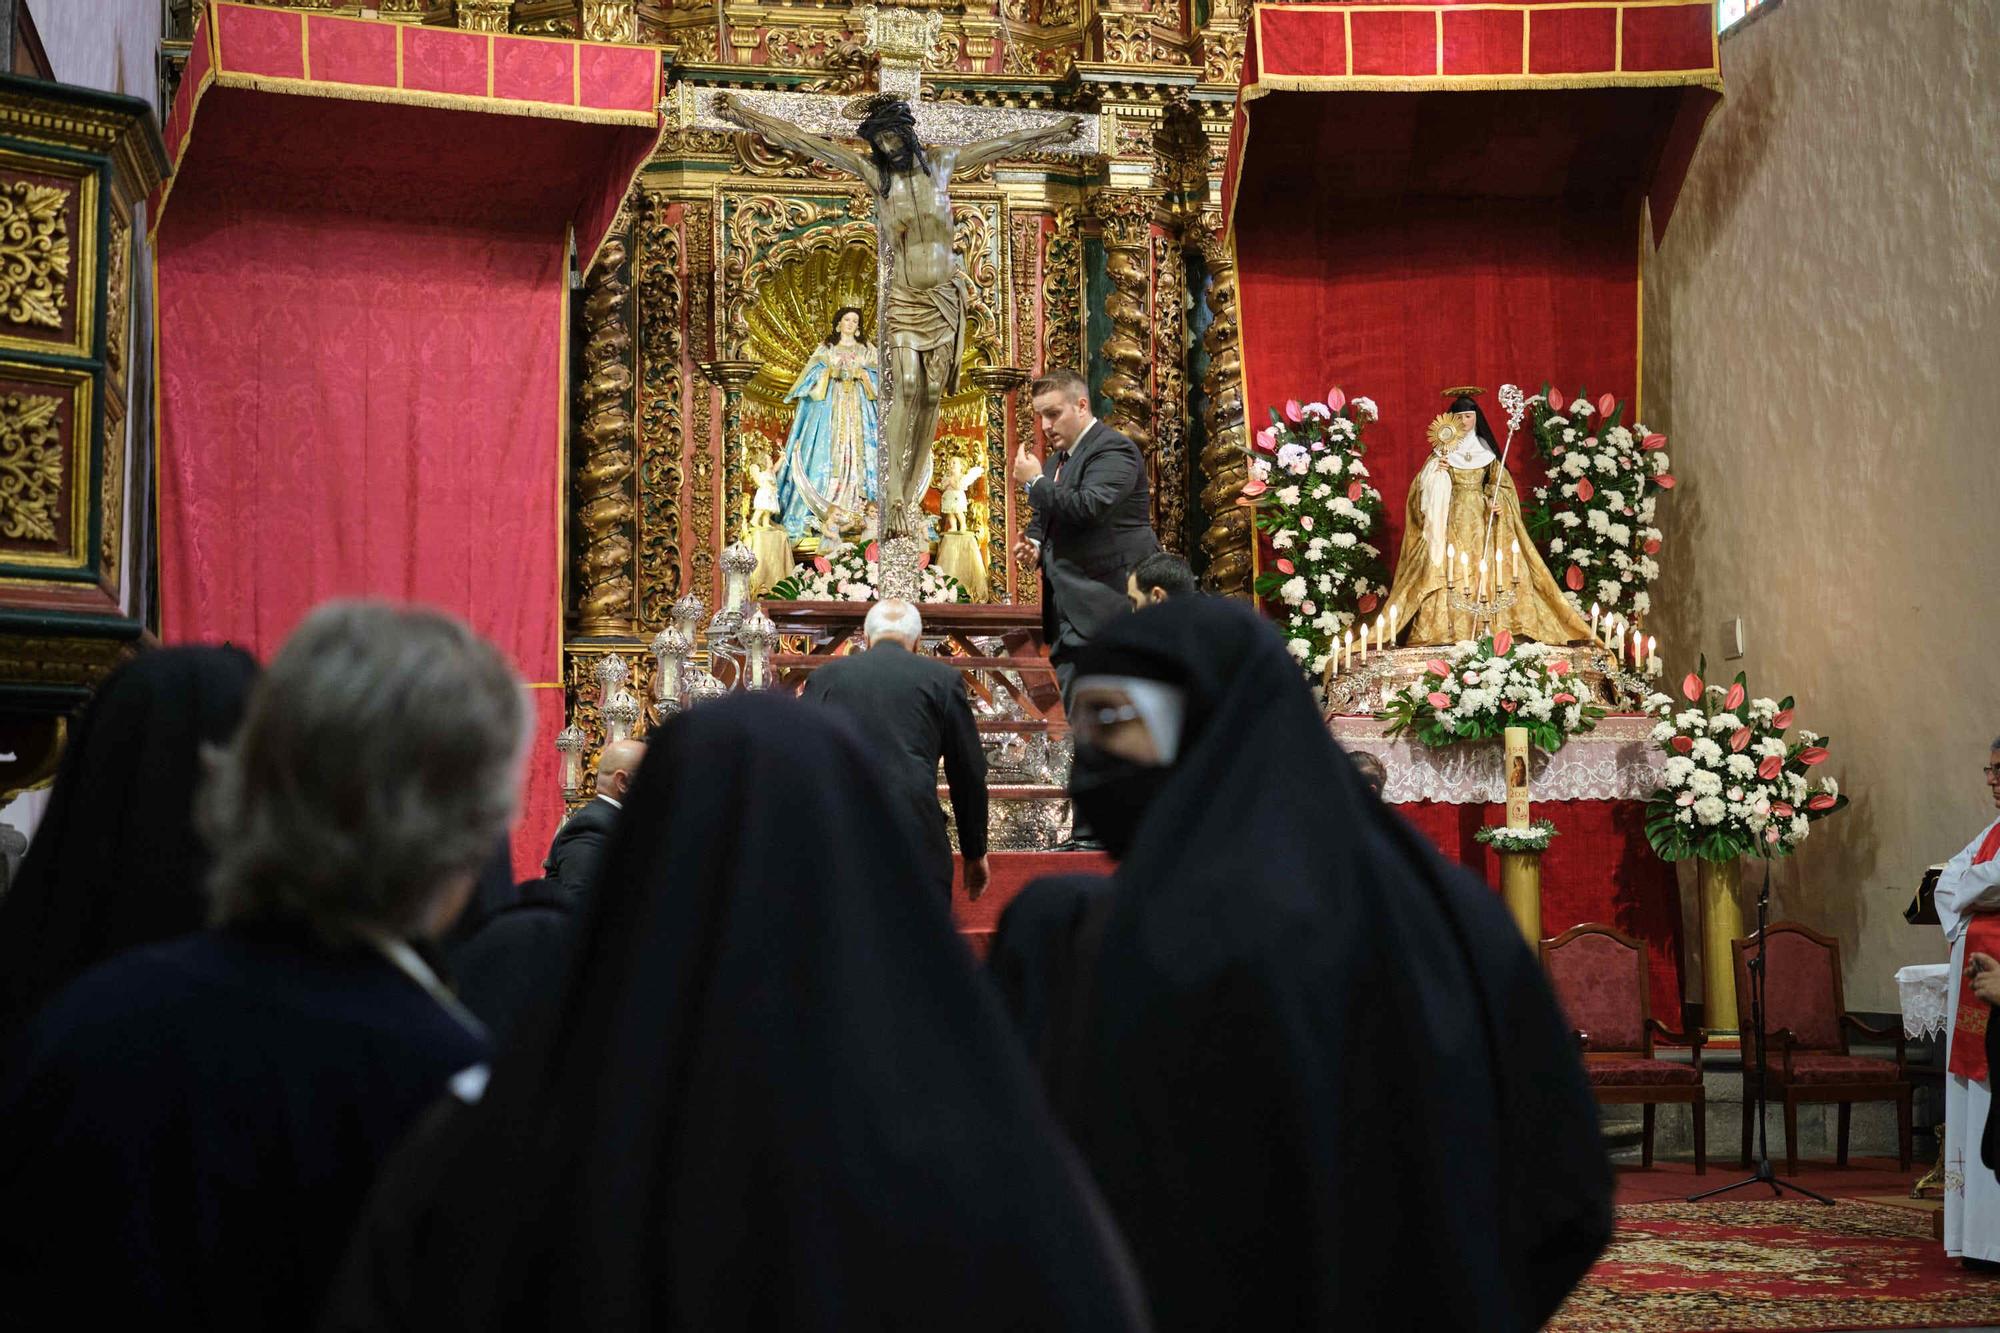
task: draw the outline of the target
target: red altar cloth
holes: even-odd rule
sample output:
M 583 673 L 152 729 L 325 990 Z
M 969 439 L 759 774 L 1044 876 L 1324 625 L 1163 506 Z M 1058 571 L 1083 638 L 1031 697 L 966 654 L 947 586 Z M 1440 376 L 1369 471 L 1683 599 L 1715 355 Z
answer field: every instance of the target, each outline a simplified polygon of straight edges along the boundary
M 229 640 L 267 657 L 311 606 L 332 596 L 371 595 L 428 603 L 459 614 L 502 649 L 535 692 L 534 755 L 545 760 L 564 711 L 560 675 L 569 234 L 584 258 L 593 255 L 658 134 L 658 51 L 468 33 L 217 3 L 205 11 L 167 133 L 177 172 L 154 204 L 159 303 L 161 616 L 168 641 Z M 563 809 L 552 763 L 534 762 L 514 844 L 516 873 L 531 874 Z
M 1478 5 L 1257 5 L 1225 183 L 1238 268 L 1247 409 L 1255 429 L 1273 404 L 1321 397 L 1331 385 L 1375 399 L 1383 419 L 1368 432 L 1370 469 L 1388 501 L 1384 558 L 1399 550 L 1406 491 L 1428 450 L 1423 433 L 1452 385 L 1518 383 L 1531 392 L 1553 375 L 1565 390 L 1632 398 L 1639 387 L 1641 206 L 1649 200 L 1655 230 L 1663 230 L 1702 125 L 1721 93 L 1714 53 L 1713 6 L 1705 0 L 1567 0 L 1561 4 L 1484 2 Z M 1541 480 L 1523 448 L 1510 457 L 1523 491 Z M 1486 410 L 1503 432 L 1495 399 Z

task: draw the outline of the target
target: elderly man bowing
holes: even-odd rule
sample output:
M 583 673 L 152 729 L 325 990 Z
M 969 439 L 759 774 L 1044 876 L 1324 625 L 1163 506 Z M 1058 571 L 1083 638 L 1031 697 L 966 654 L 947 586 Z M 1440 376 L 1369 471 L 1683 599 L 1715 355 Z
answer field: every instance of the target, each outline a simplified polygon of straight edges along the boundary
M 1968 959 L 1979 955 L 1983 966 L 2000 953 L 2000 819 L 1990 823 L 1945 866 L 1935 893 L 1936 908 L 1951 948 L 1951 993 L 1955 998 L 1952 1029 L 1947 1048 L 1945 1246 L 1948 1255 L 1978 1262 L 2000 1264 L 2000 1176 L 1978 1168 L 1978 1153 L 1991 1111 L 1991 1076 L 1984 1037 L 1991 1009 L 1973 993 L 1972 981 L 1982 967 L 1968 967 Z M 1982 772 L 1995 806 L 2000 806 L 2000 739 L 1996 739 Z

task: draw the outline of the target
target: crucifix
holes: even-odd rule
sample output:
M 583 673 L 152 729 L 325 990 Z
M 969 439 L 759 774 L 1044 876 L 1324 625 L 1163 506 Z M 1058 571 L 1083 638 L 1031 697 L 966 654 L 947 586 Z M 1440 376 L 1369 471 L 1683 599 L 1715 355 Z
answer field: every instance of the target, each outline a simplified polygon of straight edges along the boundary
M 854 99 L 814 94 L 699 92 L 683 86 L 677 118 L 682 126 L 753 131 L 776 144 L 860 178 L 876 198 L 880 307 L 880 362 L 887 372 L 878 468 L 883 490 L 882 574 L 885 596 L 914 593 L 923 522 L 922 500 L 930 481 L 932 447 L 942 398 L 956 390 L 963 347 L 967 281 L 955 252 L 949 186 L 953 174 L 1036 149 L 1096 154 L 1104 137 L 1098 119 L 1036 111 L 923 103 L 919 99 L 921 58 L 938 32 L 939 14 L 926 10 L 878 9 L 866 13 L 870 45 L 880 53 L 880 94 Z M 865 153 L 836 142 L 836 136 L 864 141 Z

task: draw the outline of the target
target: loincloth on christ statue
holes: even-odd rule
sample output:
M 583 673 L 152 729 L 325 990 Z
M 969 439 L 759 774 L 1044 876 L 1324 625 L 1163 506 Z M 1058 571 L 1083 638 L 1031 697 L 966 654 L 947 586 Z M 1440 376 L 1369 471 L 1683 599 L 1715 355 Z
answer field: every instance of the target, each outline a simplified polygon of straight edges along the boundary
M 886 297 L 885 318 L 890 346 L 908 348 L 927 356 L 943 355 L 946 361 L 941 390 L 946 395 L 957 392 L 963 342 L 966 293 L 964 274 L 954 273 L 952 280 L 929 287 L 909 286 L 892 274 Z

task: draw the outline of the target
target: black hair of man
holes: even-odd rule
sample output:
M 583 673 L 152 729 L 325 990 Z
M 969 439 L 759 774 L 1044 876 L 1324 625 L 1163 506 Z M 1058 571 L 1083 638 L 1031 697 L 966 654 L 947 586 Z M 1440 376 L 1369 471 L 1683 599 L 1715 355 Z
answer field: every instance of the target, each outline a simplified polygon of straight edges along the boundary
M 1141 594 L 1160 589 L 1168 599 L 1199 593 L 1199 586 L 1190 567 L 1182 558 L 1163 551 L 1144 557 L 1131 569 L 1132 576 Z
M 857 132 L 858 136 L 869 143 L 871 157 L 881 176 L 881 192 L 886 196 L 890 177 L 906 173 L 914 166 L 930 176 L 931 170 L 922 142 L 918 136 L 913 112 L 905 98 L 891 95 L 878 95 L 867 104 Z M 879 140 L 892 131 L 900 141 L 894 150 L 885 150 Z

